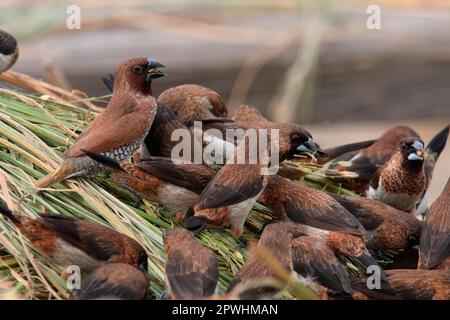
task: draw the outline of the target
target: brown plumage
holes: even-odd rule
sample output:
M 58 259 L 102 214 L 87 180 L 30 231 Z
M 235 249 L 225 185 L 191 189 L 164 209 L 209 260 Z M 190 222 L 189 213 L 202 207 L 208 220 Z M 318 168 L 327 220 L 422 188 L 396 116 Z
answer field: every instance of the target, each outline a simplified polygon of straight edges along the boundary
M 162 104 L 173 111 L 186 125 L 191 126 L 194 121 L 216 118 L 225 118 L 229 115 L 225 104 L 219 94 L 212 90 L 199 85 L 190 84 L 187 84 L 167 89 L 158 96 L 158 103 Z
M 15 37 L 5 31 L 0 30 L 0 73 L 5 72 L 13 66 L 17 60 L 19 55 L 19 49 Z
M 410 137 L 401 140 L 399 145 L 397 151 L 393 153 L 390 160 L 380 167 L 372 178 L 370 188 L 368 192 L 368 197 L 382 201 L 400 210 L 409 212 L 414 209 L 416 204 L 421 198 L 426 188 L 426 180 L 424 170 L 424 146 L 422 140 L 416 137 Z
M 148 295 L 150 282 L 146 274 L 132 266 L 122 263 L 107 263 L 96 269 L 85 278 L 81 283 L 81 288 L 73 291 L 71 298 L 74 300 L 144 300 Z
M 268 127 L 276 127 L 277 124 L 266 119 L 255 107 L 247 105 L 240 105 L 236 110 L 234 115 L 232 119 L 239 123 L 244 123 L 252 127 L 259 127 L 263 128 Z M 340 156 L 343 154 L 351 152 L 355 152 L 363 148 L 367 148 L 375 142 L 375 140 L 366 140 L 368 141 L 363 141 L 339 146 L 335 147 L 331 147 L 324 150 L 320 150 L 320 148 L 316 142 L 316 148 L 318 149 L 318 153 L 314 156 L 316 157 L 315 162 L 321 164 L 328 162 L 335 158 Z M 309 158 L 303 158 L 302 161 L 308 160 L 310 163 L 311 159 Z
M 215 176 L 206 187 L 200 196 L 198 203 L 194 208 L 195 216 L 187 218 L 186 225 L 189 230 L 200 230 L 207 225 L 222 226 L 231 226 L 231 233 L 233 237 L 238 238 L 242 235 L 243 230 L 243 226 L 250 211 L 260 194 L 264 189 L 267 180 L 267 176 L 262 174 L 262 170 L 266 165 L 261 163 L 249 164 L 249 148 L 246 148 L 246 140 L 241 143 L 237 148 L 235 156 L 231 159 L 225 165 Z M 245 163 L 238 163 L 238 152 L 246 152 Z
M 293 269 L 292 254 L 292 249 L 291 242 L 295 235 L 296 231 L 296 226 L 289 222 L 276 222 L 265 225 L 257 246 L 262 247 L 276 260 L 287 273 L 291 273 Z M 267 278 L 272 278 L 276 280 L 281 280 L 262 262 L 256 256 L 252 256 L 244 265 L 235 276 L 226 291 L 231 292 L 240 286 L 253 281 L 260 281 Z M 267 287 L 264 286 L 253 289 L 252 295 L 247 291 L 247 295 L 259 297 L 267 296 L 272 297 L 279 292 L 279 288 Z
M 329 194 L 358 219 L 367 231 L 367 248 L 374 249 L 395 250 L 404 249 L 417 244 L 420 237 L 422 227 L 422 223 L 412 215 L 406 212 L 394 208 L 380 201 L 356 196 Z
M 97 173 L 101 168 L 98 163 L 85 156 L 83 150 L 88 150 L 93 152 L 100 153 L 118 160 L 126 160 L 135 149 L 139 148 L 149 130 L 155 116 L 157 106 L 156 101 L 151 95 L 151 80 L 155 77 L 159 77 L 163 74 L 156 68 L 162 65 L 153 60 L 144 58 L 136 58 L 125 61 L 119 68 L 115 76 L 113 95 L 107 107 L 83 132 L 74 143 L 63 155 L 64 160 L 60 167 L 53 172 L 36 182 L 36 188 L 45 188 L 56 182 L 75 176 L 89 175 Z
M 368 289 L 366 277 L 359 277 L 352 281 L 352 285 L 354 289 L 360 292 L 367 297 L 373 299 L 379 299 L 388 300 L 392 299 L 417 300 L 450 300 L 450 269 L 444 270 L 422 270 L 400 269 L 394 270 L 387 270 L 386 274 L 388 281 L 381 281 L 381 289 Z
M 377 170 L 379 166 L 383 165 L 390 159 L 392 154 L 396 151 L 401 140 L 408 137 L 420 137 L 412 128 L 404 126 L 397 126 L 388 130 L 381 136 L 377 139 L 375 143 L 368 147 L 356 152 L 348 152 L 336 158 L 332 163 L 330 167 L 330 176 L 335 175 L 335 171 L 344 172 L 350 172 L 358 176 L 354 178 L 347 178 L 337 177 L 332 179 L 338 183 L 342 183 L 345 188 L 352 190 L 360 194 L 365 194 L 369 187 L 370 181 Z
M 191 300 L 213 295 L 216 291 L 219 275 L 215 254 L 197 243 L 192 233 L 185 229 L 179 228 L 175 228 L 164 231 L 164 250 L 166 257 L 166 264 L 165 266 L 168 295 L 171 299 L 180 300 Z
M 152 157 L 141 158 L 136 164 L 123 162 L 119 163 L 110 158 L 86 150 L 86 154 L 94 160 L 111 169 L 113 173 L 113 179 L 117 184 L 133 191 L 141 197 L 160 204 L 169 210 L 170 214 L 183 217 L 186 213 L 198 200 L 200 194 L 215 174 L 205 166 L 194 164 L 175 164 L 170 158 Z
M 89 272 L 107 262 L 117 262 L 126 263 L 143 270 L 147 271 L 147 256 L 143 248 L 134 240 L 109 228 L 103 226 L 99 224 L 73 218 L 57 215 L 43 214 L 40 218 L 34 219 L 28 217 L 15 215 L 6 207 L 0 205 L 0 213 L 9 218 L 30 241 L 32 245 L 50 259 L 54 260 L 58 264 L 64 267 L 72 265 L 78 265 L 83 272 Z
M 443 191 L 430 207 L 427 214 L 420 241 L 419 258 L 419 268 L 424 269 L 450 269 L 450 177 Z

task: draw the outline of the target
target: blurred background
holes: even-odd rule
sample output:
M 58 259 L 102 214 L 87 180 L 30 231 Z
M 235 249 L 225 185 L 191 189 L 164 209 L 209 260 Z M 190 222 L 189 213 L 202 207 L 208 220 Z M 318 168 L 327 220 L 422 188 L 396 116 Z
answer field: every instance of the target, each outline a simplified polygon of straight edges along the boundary
M 113 73 L 122 60 L 135 56 L 152 57 L 165 64 L 168 76 L 154 82 L 154 92 L 158 94 L 169 87 L 185 83 L 196 83 L 212 88 L 221 94 L 231 110 L 243 103 L 257 106 L 265 116 L 276 121 L 291 121 L 303 124 L 323 147 L 377 137 L 385 130 L 397 124 L 409 125 L 420 133 L 425 142 L 450 122 L 450 1 L 426 0 L 361 0 L 347 1 L 255 0 L 251 1 L 223 0 L 158 0 L 154 1 L 128 0 L 31 1 L 2 0 L 0 4 L 0 27 L 14 34 L 20 42 L 20 58 L 13 70 L 35 76 L 68 89 L 80 89 L 90 96 L 100 96 L 108 93 L 101 80 L 102 75 Z M 429 196 L 431 201 L 440 193 L 450 173 L 450 145 L 440 157 Z M 66 11 L 70 5 L 79 5 L 81 16 L 81 29 L 68 30 L 66 23 L 71 14 Z M 380 10 L 380 30 L 369 30 L 366 23 L 374 11 L 367 13 L 368 5 L 377 5 Z

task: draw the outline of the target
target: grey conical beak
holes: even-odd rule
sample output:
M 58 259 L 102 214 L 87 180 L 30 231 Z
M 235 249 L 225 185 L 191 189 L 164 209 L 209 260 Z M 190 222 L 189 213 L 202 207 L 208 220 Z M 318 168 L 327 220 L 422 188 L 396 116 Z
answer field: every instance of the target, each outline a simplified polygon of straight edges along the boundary
M 317 151 L 314 141 L 310 136 L 309 139 L 305 142 L 297 147 L 296 150 L 297 151 L 301 153 L 311 153 L 315 154 Z

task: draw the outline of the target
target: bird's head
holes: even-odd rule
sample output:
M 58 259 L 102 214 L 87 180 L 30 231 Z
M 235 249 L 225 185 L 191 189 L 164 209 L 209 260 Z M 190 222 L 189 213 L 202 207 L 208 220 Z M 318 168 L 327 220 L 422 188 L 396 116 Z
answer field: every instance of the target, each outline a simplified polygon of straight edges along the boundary
M 115 76 L 114 86 L 119 86 L 123 88 L 127 88 L 132 91 L 152 95 L 151 82 L 154 79 L 167 75 L 159 69 L 164 67 L 164 65 L 153 59 L 149 58 L 134 58 L 126 61 L 120 66 Z M 115 87 L 113 92 L 117 91 Z
M 138 268 L 143 271 L 143 272 L 147 274 L 148 272 L 148 257 L 145 251 L 143 249 L 139 254 Z
M 306 130 L 302 128 L 297 125 L 291 124 L 284 124 L 279 126 L 279 156 L 281 161 L 294 156 L 305 155 L 312 155 L 317 154 L 318 150 L 310 133 Z
M 424 159 L 424 145 L 423 141 L 419 138 L 415 137 L 408 137 L 410 138 L 405 138 L 400 141 L 400 151 L 402 155 L 404 160 L 410 163 L 412 162 L 417 163 L 422 163 Z
M 0 73 L 4 72 L 13 66 L 16 61 L 18 57 L 19 53 L 17 42 L 15 38 L 10 34 L 0 29 Z

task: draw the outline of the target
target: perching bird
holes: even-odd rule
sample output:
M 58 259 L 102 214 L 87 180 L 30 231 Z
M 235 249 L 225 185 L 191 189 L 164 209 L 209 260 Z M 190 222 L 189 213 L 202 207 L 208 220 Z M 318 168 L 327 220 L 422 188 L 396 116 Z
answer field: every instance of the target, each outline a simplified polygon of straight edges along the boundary
M 261 247 L 271 254 L 273 259 L 283 268 L 285 272 L 289 274 L 293 271 L 292 252 L 291 240 L 295 237 L 297 228 L 290 222 L 280 221 L 266 224 L 259 240 L 257 246 Z M 271 278 L 283 281 L 262 261 L 256 256 L 251 256 L 234 277 L 229 286 L 226 292 L 232 292 L 241 286 L 251 282 L 260 281 L 264 279 Z M 254 288 L 252 295 L 259 298 L 276 296 L 279 292 L 281 288 L 275 288 L 271 286 L 263 286 Z M 246 295 L 250 295 L 249 291 Z
M 94 270 L 81 282 L 80 289 L 76 289 L 72 293 L 71 299 L 76 300 L 144 300 L 148 295 L 150 282 L 146 274 L 142 271 L 130 265 L 122 263 L 107 263 Z
M 225 104 L 220 95 L 211 89 L 198 85 L 190 84 L 186 84 L 167 89 L 158 96 L 158 102 L 170 109 L 177 115 L 182 122 L 189 126 L 193 125 L 193 121 L 198 121 L 216 118 L 225 118 L 229 115 Z
M 397 150 L 393 153 L 389 161 L 379 168 L 372 178 L 370 187 L 368 193 L 368 197 L 374 199 L 384 202 L 400 210 L 411 212 L 421 197 L 426 188 L 426 180 L 424 170 L 424 143 L 420 138 L 414 137 L 410 137 L 401 140 Z
M 426 180 L 427 187 L 422 196 L 416 209 L 416 216 L 425 215 L 427 209 L 426 192 L 432 181 L 433 171 L 439 157 L 446 145 L 449 133 L 450 126 L 446 126 L 446 127 L 436 134 L 427 145 L 425 149 L 425 157 L 424 168 Z
M 419 254 L 419 269 L 450 269 L 450 178 L 449 178 L 444 189 L 428 210 L 424 224 L 420 241 Z
M 397 299 L 412 300 L 450 300 L 450 269 L 442 270 L 424 270 L 404 269 L 386 270 L 387 281 L 380 281 L 381 289 L 367 287 L 368 282 L 366 277 L 359 277 L 352 280 L 352 288 L 366 296 L 362 299 L 368 298 L 386 300 Z
M 18 59 L 19 53 L 19 49 L 15 37 L 5 31 L 0 30 L 0 74 L 6 71 L 12 67 Z
M 422 223 L 411 214 L 394 208 L 380 201 L 357 196 L 344 195 L 329 194 L 359 220 L 367 232 L 367 248 L 372 249 L 393 250 L 406 249 L 412 246 L 417 245 L 420 238 L 422 227 Z
M 404 126 L 397 126 L 388 130 L 381 136 L 377 139 L 375 143 L 368 147 L 359 151 L 346 153 L 333 160 L 329 168 L 330 176 L 335 183 L 342 183 L 343 187 L 364 195 L 368 189 L 371 179 L 376 172 L 379 166 L 383 165 L 390 159 L 392 154 L 397 150 L 400 142 L 403 138 L 414 137 L 420 137 L 412 128 Z M 351 178 L 342 177 L 346 172 L 351 174 Z M 343 173 L 336 176 L 335 171 Z
M 321 164 L 328 162 L 344 154 L 351 152 L 355 152 L 361 149 L 366 148 L 372 145 L 376 140 L 368 140 L 364 141 L 353 143 L 332 147 L 322 150 L 316 142 L 316 148 L 318 149 L 318 153 L 314 156 L 316 157 L 315 162 Z M 245 123 L 252 126 L 264 128 L 265 127 L 272 127 L 276 126 L 276 123 L 270 121 L 265 118 L 255 107 L 247 105 L 240 105 L 235 111 L 234 115 L 232 119 L 239 123 Z M 283 171 L 286 172 L 286 171 L 283 167 Z M 284 176 L 281 172 L 280 174 Z
M 192 233 L 185 229 L 181 228 L 173 228 L 165 231 L 163 236 L 164 242 L 164 250 L 166 258 L 166 263 L 165 268 L 168 293 L 168 298 L 176 300 L 190 300 L 210 296 L 214 294 L 218 283 L 219 273 L 215 254 L 206 248 L 198 244 Z
M 111 229 L 96 223 L 58 215 L 43 214 L 40 218 L 35 219 L 14 214 L 7 207 L 0 205 L 0 213 L 10 219 L 18 228 L 30 241 L 32 245 L 50 259 L 63 267 L 67 267 L 73 265 L 79 266 L 82 271 L 88 273 L 105 263 L 116 262 L 126 263 L 147 272 L 147 255 L 145 251 L 139 243 L 132 239 Z
M 207 167 L 200 164 L 175 164 L 170 158 L 150 157 L 141 159 L 135 164 L 124 162 L 119 163 L 112 159 L 99 154 L 86 151 L 86 155 L 97 161 L 111 170 L 113 174 L 113 180 L 120 186 L 130 189 L 141 197 L 160 204 L 169 210 L 169 214 L 176 215 L 182 219 L 190 208 L 197 203 L 199 196 L 214 175 Z
M 305 235 L 316 237 L 325 243 L 337 253 L 356 258 L 365 266 L 378 265 L 375 259 L 372 258 L 365 245 L 366 232 L 364 228 L 358 220 L 335 200 L 330 196 L 325 193 L 292 182 L 282 177 L 274 175 L 269 177 L 267 185 L 264 191 L 257 201 L 271 209 L 275 216 L 280 219 L 288 219 L 298 223 Z
M 150 128 L 156 113 L 156 101 L 151 95 L 151 80 L 164 75 L 158 68 L 164 67 L 153 59 L 135 58 L 126 61 L 119 67 L 114 84 L 114 93 L 107 107 L 89 126 L 78 138 L 75 142 L 63 155 L 64 161 L 56 170 L 36 182 L 36 188 L 45 188 L 59 181 L 72 177 L 96 174 L 103 169 L 97 163 L 85 155 L 83 150 L 100 153 L 118 160 L 127 160 L 133 151 L 140 147 Z

